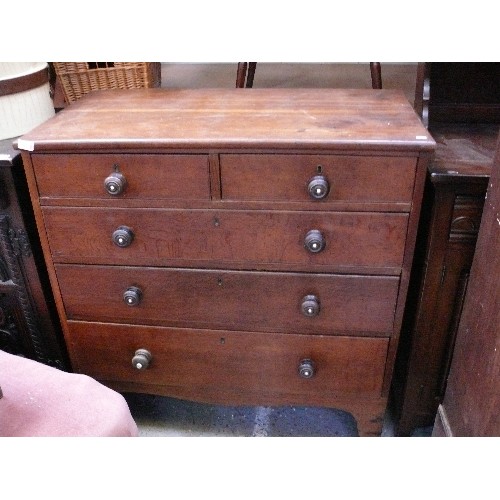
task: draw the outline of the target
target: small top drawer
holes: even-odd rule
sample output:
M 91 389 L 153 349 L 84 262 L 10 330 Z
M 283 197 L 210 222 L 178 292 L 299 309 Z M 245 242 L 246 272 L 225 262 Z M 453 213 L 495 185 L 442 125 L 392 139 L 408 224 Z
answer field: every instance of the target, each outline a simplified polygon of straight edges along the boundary
M 39 192 L 43 202 L 43 198 L 57 197 L 66 198 L 120 198 L 129 199 L 133 198 L 154 199 L 210 199 L 210 191 L 207 155 L 115 154 L 71 154 L 57 155 L 39 154 L 32 157 Z
M 289 155 L 225 154 L 220 156 L 222 198 L 228 200 L 283 201 L 337 203 L 342 202 L 365 203 L 388 203 L 407 204 L 408 211 L 412 196 L 416 165 L 416 159 L 412 157 L 319 155 Z

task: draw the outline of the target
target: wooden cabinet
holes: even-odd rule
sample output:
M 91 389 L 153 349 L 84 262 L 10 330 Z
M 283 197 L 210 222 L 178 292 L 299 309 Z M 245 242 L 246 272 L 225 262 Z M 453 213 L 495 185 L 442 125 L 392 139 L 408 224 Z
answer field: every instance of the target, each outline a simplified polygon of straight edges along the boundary
M 498 278 L 500 274 L 500 226 L 499 222 L 500 186 L 500 141 L 496 142 L 496 152 L 489 181 L 482 220 L 478 235 L 477 246 L 470 272 L 470 283 L 465 297 L 462 317 L 458 329 L 453 359 L 451 365 L 445 394 L 436 416 L 433 436 L 490 437 L 500 437 L 500 416 L 498 410 L 500 402 L 500 359 L 498 353 L 500 341 L 500 287 Z
M 416 107 L 428 121 L 429 130 L 438 145 L 428 172 L 409 294 L 393 384 L 393 404 L 395 420 L 395 434 L 404 436 L 411 434 L 416 427 L 431 426 L 444 395 L 468 282 L 498 135 L 500 92 L 500 65 L 496 63 L 433 63 L 420 66 L 424 99 Z
M 477 238 L 488 180 L 488 168 L 474 169 L 467 165 L 459 174 L 443 171 L 435 164 L 430 167 L 427 181 L 418 240 L 420 247 L 416 251 L 414 266 L 398 359 L 396 365 L 396 376 L 394 380 L 394 408 L 396 419 L 396 435 L 409 436 L 415 428 L 432 425 L 439 404 L 444 394 L 450 364 L 466 291 Z
M 21 154 L 12 147 L 13 138 L 0 141 L 0 349 L 13 354 L 24 356 L 55 367 L 62 368 L 66 366 L 64 350 L 61 344 L 61 334 L 41 252 L 21 159 Z
M 41 238 L 73 368 L 122 391 L 140 391 L 221 404 L 282 405 L 320 405 L 344 409 L 355 415 L 361 435 L 380 435 L 400 332 L 426 169 L 435 144 L 401 93 L 390 91 L 333 90 L 172 90 L 95 92 L 20 139 Z

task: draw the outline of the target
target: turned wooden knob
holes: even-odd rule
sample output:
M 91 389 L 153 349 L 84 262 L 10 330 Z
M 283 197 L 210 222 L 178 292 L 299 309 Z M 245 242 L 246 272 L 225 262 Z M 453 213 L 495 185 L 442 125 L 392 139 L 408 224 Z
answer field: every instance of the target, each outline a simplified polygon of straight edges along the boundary
M 122 173 L 118 172 L 114 172 L 105 179 L 104 184 L 105 189 L 108 194 L 115 196 L 120 195 L 125 190 L 127 183 L 126 179 Z
M 150 364 L 152 357 L 151 353 L 145 349 L 138 349 L 135 353 L 132 359 L 132 364 L 136 369 L 140 370 L 144 370 L 148 368 Z
M 132 286 L 128 288 L 127 289 L 123 295 L 123 301 L 129 306 L 134 307 L 139 305 L 141 301 L 142 297 L 142 292 L 138 287 Z
M 304 359 L 300 361 L 298 368 L 298 373 L 301 378 L 309 379 L 313 377 L 315 373 L 315 367 L 314 362 L 310 359 Z
M 117 246 L 122 248 L 127 247 L 131 244 L 134 238 L 134 234 L 132 230 L 126 226 L 120 226 L 113 232 L 112 237 L 113 243 Z
M 325 198 L 329 192 L 329 184 L 325 176 L 321 175 L 316 175 L 309 180 L 308 187 L 308 192 L 311 197 L 316 200 L 320 200 Z
M 318 298 L 314 295 L 307 295 L 302 299 L 301 308 L 302 314 L 307 317 L 313 317 L 318 315 L 320 311 L 320 304 Z
M 305 237 L 304 241 L 304 245 L 307 250 L 312 253 L 318 253 L 322 251 L 325 247 L 326 243 L 324 238 L 322 234 L 319 230 L 313 229 L 308 232 Z

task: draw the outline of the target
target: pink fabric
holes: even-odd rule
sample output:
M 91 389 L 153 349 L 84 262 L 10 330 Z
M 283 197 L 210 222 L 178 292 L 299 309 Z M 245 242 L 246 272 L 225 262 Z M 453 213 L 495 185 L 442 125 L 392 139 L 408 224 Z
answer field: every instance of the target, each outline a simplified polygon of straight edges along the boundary
M 31 360 L 6 353 L 0 350 L 0 386 L 4 395 L 0 402 L 0 436 L 14 436 L 18 437 L 35 436 L 55 437 L 60 436 L 74 437 L 81 436 L 95 437 L 104 436 L 138 436 L 137 426 L 131 415 L 127 404 L 122 395 L 104 386 L 88 376 L 68 373 Z

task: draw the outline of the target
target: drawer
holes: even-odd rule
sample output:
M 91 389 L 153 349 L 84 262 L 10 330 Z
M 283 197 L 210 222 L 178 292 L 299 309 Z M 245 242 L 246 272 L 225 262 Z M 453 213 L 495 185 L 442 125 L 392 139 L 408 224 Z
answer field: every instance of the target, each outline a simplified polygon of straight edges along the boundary
M 191 267 L 216 267 L 261 268 L 265 266 L 287 268 L 295 266 L 295 271 L 316 269 L 336 272 L 377 272 L 385 274 L 398 274 L 402 263 L 408 218 L 407 214 L 391 213 L 309 212 L 292 212 L 213 210 L 121 209 L 44 207 L 43 212 L 53 258 L 59 263 L 85 263 Z M 130 246 L 120 247 L 113 243 L 112 236 L 123 227 L 133 236 Z M 317 236 L 324 241 L 324 250 L 317 252 L 308 250 L 305 243 L 313 244 Z
M 244 394 L 246 404 L 257 403 L 256 395 L 289 395 L 291 404 L 332 402 L 332 397 L 345 394 L 366 395 L 380 395 L 389 340 L 381 338 L 308 336 L 304 335 L 220 331 L 184 330 L 126 325 L 70 322 L 68 335 L 70 353 L 76 370 L 105 381 L 117 381 L 162 387 L 162 392 L 187 397 L 197 396 L 203 398 L 210 394 Z M 133 367 L 131 361 L 137 349 L 147 349 L 152 355 L 148 368 L 140 370 Z M 307 379 L 299 376 L 299 365 L 307 358 L 313 361 L 314 375 Z
M 360 332 L 389 336 L 392 332 L 395 306 L 400 279 L 391 277 L 290 273 L 176 269 L 108 266 L 56 265 L 56 271 L 68 319 L 195 328 L 234 329 L 240 330 L 336 334 L 343 332 Z M 133 305 L 126 305 L 129 298 Z
M 324 155 L 288 155 L 228 154 L 220 156 L 222 198 L 226 200 L 264 200 L 322 203 L 355 202 L 362 203 L 401 203 L 410 205 L 416 168 L 416 159 L 404 157 L 387 157 Z M 328 185 L 328 193 L 324 198 L 317 200 L 311 196 L 308 189 L 311 179 L 319 175 L 324 176 Z
M 52 197 L 69 198 L 158 199 L 197 199 L 206 200 L 210 199 L 208 155 L 170 155 L 148 154 L 81 154 L 47 155 L 39 154 L 32 157 L 39 193 L 43 205 L 43 199 Z M 110 186 L 115 185 L 115 194 L 109 194 L 104 185 L 107 178 Z M 121 180 L 117 181 L 117 171 Z M 121 181 L 122 191 L 118 189 Z

